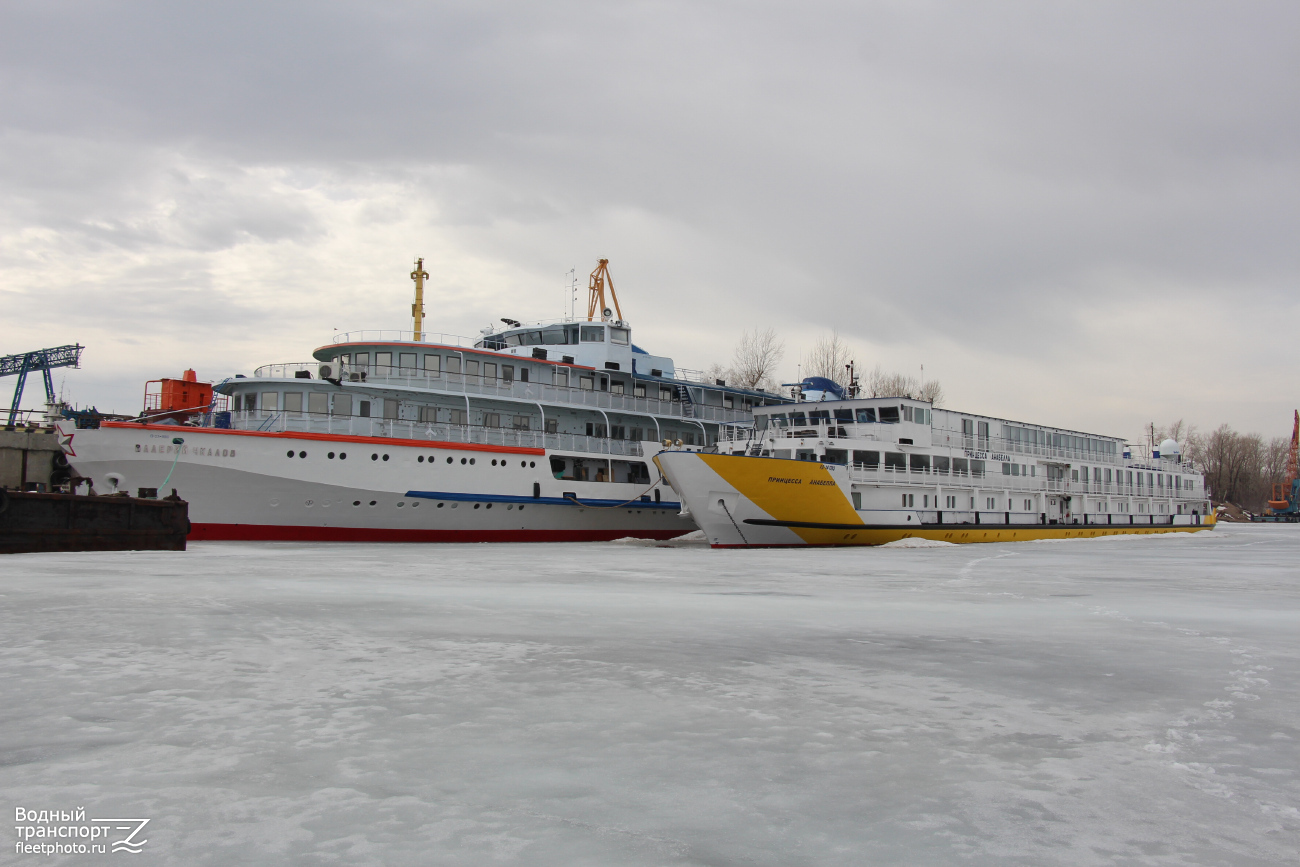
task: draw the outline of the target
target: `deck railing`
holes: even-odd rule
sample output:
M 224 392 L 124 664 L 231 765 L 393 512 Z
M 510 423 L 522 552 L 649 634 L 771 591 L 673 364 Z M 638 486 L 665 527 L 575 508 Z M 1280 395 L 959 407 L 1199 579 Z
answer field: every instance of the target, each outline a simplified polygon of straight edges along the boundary
M 200 417 L 204 427 L 226 427 L 237 430 L 269 432 L 296 432 L 510 446 L 626 456 L 643 456 L 641 442 L 583 435 L 402 420 L 330 415 L 316 413 L 264 412 L 252 410 L 210 414 Z
M 982 436 L 929 427 L 931 447 L 945 447 L 990 454 L 983 459 L 993 461 L 992 454 L 1022 455 L 1082 463 L 1137 468 L 1137 464 L 1121 455 L 1069 448 L 1030 444 L 997 436 Z M 800 424 L 778 427 L 770 426 L 754 434 L 752 426 L 727 431 L 727 440 L 722 445 L 747 441 L 752 436 L 771 436 L 779 438 L 837 438 L 858 437 L 871 438 L 888 434 L 891 438 L 896 437 L 897 423 L 861 423 L 835 419 L 810 418 Z M 1192 464 L 1153 459 L 1142 463 L 1143 472 L 1164 473 L 1195 472 Z M 895 444 L 885 439 L 878 439 L 879 446 L 883 449 Z

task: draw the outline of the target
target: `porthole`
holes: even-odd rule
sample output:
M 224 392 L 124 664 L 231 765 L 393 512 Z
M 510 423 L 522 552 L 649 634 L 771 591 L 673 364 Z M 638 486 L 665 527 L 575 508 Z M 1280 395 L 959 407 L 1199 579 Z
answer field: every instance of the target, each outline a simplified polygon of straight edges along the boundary
M 487 505 L 486 503 L 486 509 L 491 509 L 493 504 L 492 503 L 488 503 Z
M 377 505 L 377 501 L 369 501 L 369 506 L 373 507 Z
M 496 466 L 498 462 L 497 461 L 496 459 L 493 459 L 491 463 L 492 466 Z
M 357 500 L 359 501 L 353 501 L 353 506 L 356 507 L 361 505 L 361 501 Z
M 388 454 L 384 454 L 382 458 L 383 461 L 387 461 L 389 460 L 389 456 Z
M 372 461 L 377 461 L 378 459 L 378 454 L 376 453 L 377 454 L 372 454 Z
M 308 454 L 304 451 L 300 451 L 299 454 L 299 458 L 306 458 Z
M 338 455 L 340 460 L 345 460 L 347 456 L 346 452 L 342 452 Z
M 470 458 L 469 461 L 470 465 L 474 465 L 476 463 L 476 459 L 474 458 Z
M 525 461 L 521 461 L 521 468 L 526 468 L 527 464 L 527 462 Z
M 468 463 L 467 459 L 462 457 L 460 462 L 463 466 L 464 465 Z
M 529 468 L 535 468 L 535 462 L 530 461 L 529 464 Z
M 426 460 L 425 459 L 423 455 L 419 455 L 417 459 L 417 462 L 422 463 Z
M 405 506 L 405 504 L 402 500 L 397 503 L 397 507 L 401 508 Z
M 481 504 L 477 503 L 475 503 L 473 507 L 475 510 L 479 509 Z
M 293 458 L 294 456 L 294 451 L 290 449 L 287 453 L 287 457 L 289 458 Z
M 452 464 L 453 462 L 453 458 L 449 455 L 446 459 L 446 463 L 448 464 Z
M 443 508 L 445 504 L 441 502 L 438 502 L 437 504 L 437 508 Z
M 335 457 L 335 453 L 330 451 L 327 455 L 328 460 L 329 459 L 334 459 Z
M 412 508 L 418 508 L 420 504 L 418 501 L 417 502 L 413 502 L 411 505 Z
M 454 509 L 458 508 L 458 503 L 452 503 L 451 506 L 452 509 Z
M 524 505 L 520 505 L 519 508 L 520 511 L 523 511 L 525 507 Z

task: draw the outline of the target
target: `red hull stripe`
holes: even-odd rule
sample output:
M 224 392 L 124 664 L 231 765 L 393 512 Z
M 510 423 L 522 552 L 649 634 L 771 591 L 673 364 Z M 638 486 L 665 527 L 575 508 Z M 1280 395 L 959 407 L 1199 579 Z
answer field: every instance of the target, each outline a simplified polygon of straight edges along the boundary
M 541 456 L 545 456 L 545 450 L 536 448 L 501 446 L 487 444 L 457 443 L 439 441 L 311 433 L 307 432 L 274 432 L 246 431 L 215 428 L 191 427 L 175 425 L 149 425 L 127 422 L 103 421 L 100 427 L 119 428 L 181 434 L 188 436 L 199 433 L 233 436 L 257 437 L 324 442 L 343 442 L 364 444 L 457 450 Z
M 629 537 L 664 540 L 682 535 L 682 529 L 651 531 L 613 530 L 461 530 L 393 529 L 201 523 L 194 523 L 187 541 L 298 541 L 321 542 L 566 542 L 603 541 Z

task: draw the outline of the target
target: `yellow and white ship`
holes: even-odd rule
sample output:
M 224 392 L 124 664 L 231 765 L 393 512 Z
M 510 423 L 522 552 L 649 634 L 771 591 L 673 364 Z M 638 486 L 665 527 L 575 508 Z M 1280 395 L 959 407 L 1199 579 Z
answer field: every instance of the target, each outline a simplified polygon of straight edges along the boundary
M 1131 451 L 1122 439 L 935 408 L 929 402 L 905 398 L 833 399 L 755 409 L 754 426 L 727 428 L 714 448 L 699 450 L 667 449 L 653 458 L 713 547 L 878 545 L 906 538 L 968 543 L 1200 531 L 1214 527 L 1203 478 L 1181 455 L 1177 443 L 1168 439 L 1152 450 Z M 831 383 L 805 380 L 804 391 Z

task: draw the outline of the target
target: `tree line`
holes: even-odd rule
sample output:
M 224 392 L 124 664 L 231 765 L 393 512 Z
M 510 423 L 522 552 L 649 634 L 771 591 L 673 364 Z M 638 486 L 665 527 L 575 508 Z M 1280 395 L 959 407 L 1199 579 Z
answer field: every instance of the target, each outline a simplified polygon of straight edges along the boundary
M 1190 461 L 1205 477 L 1207 489 L 1213 501 L 1230 503 L 1259 514 L 1272 496 L 1273 486 L 1285 483 L 1290 437 L 1280 436 L 1266 440 L 1260 433 L 1240 433 L 1226 423 L 1208 432 L 1202 432 L 1181 420 L 1154 432 L 1156 442 L 1169 437 L 1180 443 L 1184 459 Z

